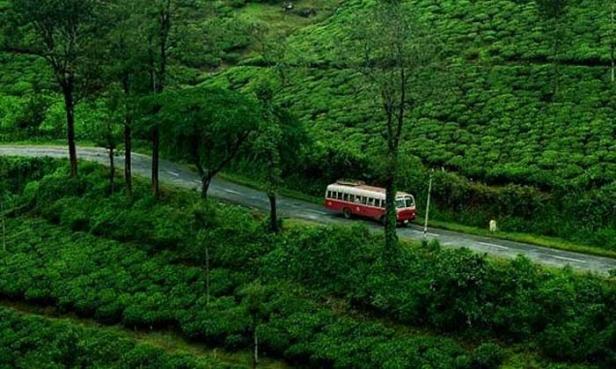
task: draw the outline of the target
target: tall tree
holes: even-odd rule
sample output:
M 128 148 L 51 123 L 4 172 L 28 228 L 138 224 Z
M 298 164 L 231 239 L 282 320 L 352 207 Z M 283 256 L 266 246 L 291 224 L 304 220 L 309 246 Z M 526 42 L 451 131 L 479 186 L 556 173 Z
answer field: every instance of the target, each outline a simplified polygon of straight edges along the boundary
M 298 155 L 303 144 L 308 141 L 308 137 L 300 121 L 293 116 L 290 112 L 274 102 L 275 89 L 269 81 L 263 81 L 256 89 L 256 96 L 260 103 L 263 117 L 258 134 L 253 146 L 255 156 L 258 162 L 265 166 L 266 193 L 270 202 L 270 229 L 273 233 L 278 231 L 277 205 L 277 194 L 282 181 L 283 167 L 297 167 Z
M 551 44 L 551 58 L 554 70 L 554 89 L 553 96 L 557 95 L 560 87 L 560 77 L 561 73 L 560 69 L 562 45 L 562 41 L 564 37 L 564 32 L 563 22 L 570 0 L 535 0 L 539 14 L 543 19 L 546 26 L 550 44 Z
M 159 112 L 154 116 L 152 124 L 166 133 L 161 140 L 173 156 L 187 159 L 196 166 L 202 182 L 201 189 L 202 198 L 206 198 L 211 180 L 237 155 L 253 133 L 258 129 L 261 116 L 258 104 L 248 98 L 241 93 L 219 89 L 190 88 L 174 92 L 161 94 L 155 103 L 160 107 Z
M 179 63 L 185 55 L 205 55 L 204 50 L 208 48 L 206 25 L 212 9 L 210 2 L 197 0 L 108 0 L 108 7 L 113 28 L 107 40 L 109 52 L 107 56 L 107 83 L 111 85 L 119 85 L 123 94 L 121 110 L 123 110 L 125 157 L 126 194 L 130 196 L 132 189 L 132 138 L 135 120 L 145 116 L 156 114 L 161 107 L 155 104 L 143 104 L 148 107 L 148 111 L 141 111 L 139 102 L 144 96 L 161 94 L 168 86 L 170 65 Z M 160 132 L 158 126 L 151 126 L 151 131 L 142 133 L 146 134 L 152 142 L 152 192 L 157 197 L 159 189 Z
M 385 240 L 384 257 L 390 260 L 398 254 L 398 248 L 396 228 L 397 224 L 395 197 L 397 192 L 397 178 L 400 141 L 403 137 L 405 127 L 414 124 L 410 116 L 430 95 L 436 84 L 435 78 L 438 74 L 429 72 L 438 60 L 437 44 L 430 33 L 430 28 L 422 21 L 411 3 L 397 0 L 380 0 L 367 13 L 363 14 L 350 31 L 351 55 L 356 57 L 348 60 L 350 67 L 358 69 L 366 79 L 368 92 L 374 98 L 382 113 L 382 136 L 384 140 L 384 186 L 386 190 Z
M 610 10 L 609 14 L 610 20 L 608 30 L 607 38 L 609 43 L 610 57 L 610 80 L 613 84 L 616 80 L 616 1 L 611 0 L 610 5 Z
M 270 39 L 267 27 L 257 25 L 253 30 L 253 38 L 260 47 L 263 60 L 268 69 L 261 74 L 255 88 L 255 94 L 261 104 L 263 116 L 258 136 L 254 143 L 253 152 L 258 163 L 265 166 L 266 193 L 270 202 L 270 228 L 271 232 L 277 232 L 279 227 L 277 213 L 277 193 L 281 184 L 284 167 L 297 167 L 298 154 L 300 147 L 308 141 L 308 137 L 299 120 L 294 117 L 290 112 L 275 101 L 278 94 L 288 85 L 290 77 L 288 71 L 290 67 L 286 60 L 289 50 L 286 39 Z
M 275 108 L 273 101 L 273 91 L 269 85 L 260 85 L 256 92 L 258 100 L 261 102 L 263 109 L 263 120 L 260 130 L 260 134 L 255 146 L 258 152 L 264 154 L 259 156 L 264 159 L 266 167 L 266 180 L 267 184 L 266 193 L 270 202 L 270 230 L 273 232 L 278 232 L 278 222 L 277 213 L 276 196 L 281 180 L 282 173 L 280 165 L 280 147 L 283 141 L 282 129 Z
M 107 149 L 108 153 L 110 173 L 110 193 L 115 193 L 115 178 L 116 170 L 115 161 L 116 149 L 120 140 L 120 133 L 122 122 L 122 109 L 120 108 L 123 103 L 121 99 L 123 95 L 117 91 L 111 90 L 107 90 L 99 101 L 104 102 L 95 108 L 102 113 L 100 118 L 94 128 L 97 132 L 97 146 L 103 147 Z
M 66 114 L 67 134 L 71 172 L 71 176 L 77 176 L 77 160 L 75 138 L 75 121 L 74 108 L 80 98 L 87 95 L 92 89 L 98 86 L 98 74 L 96 68 L 96 60 L 99 49 L 96 41 L 106 29 L 99 15 L 103 2 L 96 0 L 8 0 L 9 6 L 4 15 L 2 33 L 1 51 L 17 54 L 25 54 L 43 58 L 51 68 L 57 84 L 63 96 Z
M 168 60 L 169 37 L 172 25 L 172 19 L 174 14 L 172 8 L 173 0 L 156 0 L 152 2 L 151 11 L 154 21 L 152 29 L 148 37 L 148 58 L 150 65 L 149 69 L 151 85 L 151 92 L 155 94 L 160 94 L 164 91 L 166 79 Z M 159 168 L 160 146 L 160 134 L 158 126 L 154 125 L 151 132 L 152 148 L 151 183 L 152 191 L 154 196 L 158 198 L 159 192 Z M 159 109 L 156 106 L 155 110 Z
M 123 129 L 125 192 L 128 197 L 132 196 L 132 150 L 133 120 L 135 119 L 136 103 L 140 96 L 151 93 L 148 81 L 148 67 L 146 58 L 147 54 L 145 25 L 149 24 L 146 15 L 142 10 L 144 4 L 138 0 L 133 1 L 116 1 L 109 4 L 109 12 L 113 23 L 113 27 L 107 38 L 109 52 L 106 56 L 107 60 L 106 77 L 110 96 L 118 102 L 116 107 L 122 114 Z
M 168 78 L 168 69 L 172 58 L 178 58 L 180 53 L 190 49 L 186 44 L 197 47 L 190 52 L 199 52 L 207 48 L 204 40 L 206 32 L 203 26 L 208 23 L 198 19 L 197 15 L 204 16 L 210 13 L 212 2 L 197 0 L 140 0 L 143 4 L 149 24 L 146 30 L 147 60 L 151 94 L 162 94 L 167 86 Z M 158 126 L 153 126 L 150 133 L 152 145 L 152 162 L 151 185 L 154 196 L 159 196 L 159 168 L 161 133 Z M 156 113 L 161 106 L 152 106 L 152 113 Z M 201 39 L 194 38 L 196 34 L 201 34 Z M 177 47 L 180 43 L 184 47 Z
M 0 218 L 2 230 L 2 243 L 3 247 L 2 249 L 5 254 L 7 252 L 6 239 L 6 228 L 5 221 L 4 200 L 4 191 L 0 196 Z

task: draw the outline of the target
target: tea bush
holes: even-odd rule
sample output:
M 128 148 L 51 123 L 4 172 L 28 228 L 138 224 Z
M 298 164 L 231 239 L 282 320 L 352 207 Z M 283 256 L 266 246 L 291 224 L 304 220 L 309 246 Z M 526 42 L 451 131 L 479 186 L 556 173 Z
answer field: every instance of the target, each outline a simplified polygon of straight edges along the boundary
M 69 321 L 53 321 L 34 315 L 21 314 L 0 306 L 0 368 L 57 368 L 74 367 L 155 368 L 241 368 L 242 366 L 223 363 L 212 358 L 196 360 L 187 354 L 170 354 L 159 348 L 138 343 L 110 332 L 103 332 L 95 328 L 87 328 Z
M 63 311 L 72 311 L 110 323 L 121 322 L 127 326 L 148 329 L 175 329 L 213 346 L 234 349 L 250 346 L 255 328 L 264 352 L 302 365 L 344 367 L 396 367 L 401 361 L 436 367 L 495 367 L 505 352 L 490 342 L 527 343 L 550 359 L 607 368 L 614 364 L 615 322 L 610 310 L 616 295 L 613 283 L 592 275 L 577 275 L 569 269 L 558 271 L 543 269 L 523 257 L 498 263 L 465 249 L 457 250 L 438 247 L 404 248 L 394 266 L 380 261 L 380 237 L 361 227 L 294 228 L 275 235 L 266 233 L 264 224 L 244 209 L 222 204 L 201 205 L 196 193 L 167 194 L 158 203 L 137 195 L 134 200 L 108 194 L 94 186 L 85 186 L 82 198 L 74 198 L 74 188 L 54 184 L 49 188 L 66 189 L 68 198 L 58 195 L 41 200 L 37 194 L 46 194 L 47 181 L 66 181 L 60 176 L 39 179 L 37 192 L 27 198 L 35 200 L 28 216 L 16 215 L 8 220 L 9 250 L 0 259 L 0 297 L 59 307 Z M 437 338 L 430 344 L 420 344 L 428 338 L 405 334 L 369 317 L 379 317 L 388 321 L 457 336 L 470 337 L 477 349 L 471 354 L 450 339 Z M 103 237 L 91 226 L 101 211 L 111 213 L 113 209 L 134 213 L 115 226 L 130 229 L 144 225 L 143 219 L 151 219 L 144 234 L 106 230 Z M 167 212 L 161 230 L 181 230 L 183 237 L 164 238 L 150 229 Z M 210 294 L 206 294 L 205 247 L 210 253 Z M 103 181 L 100 171 L 92 171 L 81 183 Z M 85 232 L 72 232 L 66 227 L 86 223 Z M 54 218 L 53 208 L 63 209 L 58 218 Z

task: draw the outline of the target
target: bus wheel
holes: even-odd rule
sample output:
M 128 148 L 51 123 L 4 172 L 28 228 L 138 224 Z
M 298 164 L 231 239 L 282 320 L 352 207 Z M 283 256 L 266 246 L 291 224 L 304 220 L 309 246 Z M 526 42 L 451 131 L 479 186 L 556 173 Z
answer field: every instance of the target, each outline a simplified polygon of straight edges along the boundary
M 349 219 L 351 219 L 352 214 L 351 213 L 350 209 L 346 208 L 343 209 L 343 214 L 344 218 Z

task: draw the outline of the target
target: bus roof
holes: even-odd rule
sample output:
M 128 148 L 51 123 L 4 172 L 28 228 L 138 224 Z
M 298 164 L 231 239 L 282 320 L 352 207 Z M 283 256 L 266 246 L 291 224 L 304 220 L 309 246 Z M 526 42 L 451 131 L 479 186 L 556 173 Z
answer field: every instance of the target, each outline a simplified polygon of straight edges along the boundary
M 344 192 L 357 195 L 364 196 L 373 196 L 377 198 L 384 198 L 386 191 L 384 188 L 366 185 L 365 184 L 349 185 L 343 182 L 337 182 L 327 186 L 327 190 L 329 191 Z M 404 192 L 399 191 L 396 193 L 396 197 L 401 196 L 412 196 L 411 194 Z

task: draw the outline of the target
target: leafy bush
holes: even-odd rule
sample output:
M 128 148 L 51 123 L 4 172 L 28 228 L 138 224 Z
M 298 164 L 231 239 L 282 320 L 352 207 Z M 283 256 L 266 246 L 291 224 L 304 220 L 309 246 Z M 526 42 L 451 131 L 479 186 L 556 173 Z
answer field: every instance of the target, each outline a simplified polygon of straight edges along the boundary
M 440 338 L 428 341 L 407 335 L 365 316 L 378 316 L 392 321 L 448 333 L 459 333 L 532 344 L 549 358 L 608 367 L 614 363 L 614 318 L 611 311 L 616 295 L 613 285 L 594 275 L 575 275 L 569 268 L 562 271 L 544 270 L 523 257 L 498 264 L 465 249 L 455 250 L 437 247 L 403 249 L 394 268 L 380 260 L 380 239 L 361 227 L 345 228 L 329 227 L 287 230 L 277 235 L 266 234 L 263 225 L 242 208 L 219 204 L 208 208 L 195 205 L 198 194 L 171 195 L 157 204 L 147 197 L 130 201 L 121 196 L 110 196 L 93 184 L 102 174 L 95 170 L 81 179 L 83 198 L 72 197 L 74 188 L 66 188 L 67 197 L 47 197 L 48 204 L 39 199 L 29 217 L 9 218 L 6 229 L 12 240 L 0 266 L 0 297 L 26 300 L 101 319 L 106 322 L 148 329 L 178 329 L 188 337 L 199 339 L 213 346 L 237 349 L 250 346 L 255 328 L 264 351 L 302 365 L 345 367 L 397 367 L 404 361 L 414 366 L 451 367 L 496 367 L 506 354 L 496 344 L 479 345 L 471 356 L 453 341 Z M 146 212 L 153 226 L 162 214 L 170 214 L 161 234 L 172 233 L 181 228 L 189 237 L 178 246 L 162 243 L 163 236 L 150 233 L 132 243 L 119 243 L 123 233 L 107 232 L 105 238 L 96 236 L 94 231 L 71 233 L 64 225 L 110 218 L 85 209 L 101 209 L 108 213 L 116 207 L 135 216 L 122 218 L 140 225 L 139 212 Z M 48 209 L 60 210 L 60 226 L 36 218 L 36 214 L 54 220 Z M 210 250 L 209 293 L 207 294 L 204 245 Z M 37 182 L 48 188 L 63 188 L 47 182 L 65 180 L 48 177 Z M 361 319 L 339 316 L 349 310 L 362 315 Z M 138 241 L 160 242 L 157 249 Z
M 0 367 L 22 368 L 43 367 L 47 368 L 74 367 L 113 367 L 172 368 L 229 368 L 230 366 L 212 358 L 196 360 L 184 354 L 170 354 L 159 348 L 137 343 L 114 333 L 105 332 L 66 321 L 52 321 L 39 316 L 22 314 L 0 307 Z
M 496 369 L 500 367 L 503 361 L 504 355 L 502 350 L 499 345 L 492 343 L 484 343 L 475 348 L 472 357 L 472 362 L 473 368 L 482 369 Z

